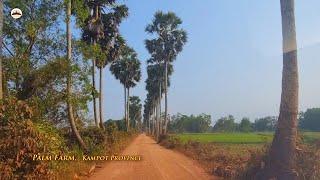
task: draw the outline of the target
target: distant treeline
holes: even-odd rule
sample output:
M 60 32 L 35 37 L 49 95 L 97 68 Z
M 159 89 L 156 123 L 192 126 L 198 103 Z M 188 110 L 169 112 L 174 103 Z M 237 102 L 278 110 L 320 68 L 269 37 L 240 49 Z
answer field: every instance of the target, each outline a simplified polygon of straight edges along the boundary
M 185 115 L 178 113 L 177 115 L 173 115 L 169 124 L 169 131 L 177 133 L 188 132 L 192 133 L 213 132 L 253 132 L 274 131 L 277 123 L 277 116 L 269 116 L 255 119 L 253 123 L 249 118 L 242 118 L 240 122 L 237 122 L 235 118 L 231 115 L 224 117 L 219 118 L 211 127 L 212 121 L 211 116 L 206 114 L 194 115 Z M 306 131 L 320 131 L 320 108 L 312 108 L 300 113 L 299 116 L 299 129 Z

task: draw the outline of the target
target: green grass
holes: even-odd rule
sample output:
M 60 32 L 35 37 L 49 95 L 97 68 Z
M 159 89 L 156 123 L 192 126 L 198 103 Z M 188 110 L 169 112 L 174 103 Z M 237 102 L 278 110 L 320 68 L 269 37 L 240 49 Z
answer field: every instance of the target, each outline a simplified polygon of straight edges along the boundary
M 216 143 L 221 143 L 242 144 L 253 144 L 269 142 L 272 140 L 272 134 L 270 133 L 186 133 L 182 134 L 178 134 L 174 136 L 176 136 L 184 142 L 187 142 L 188 140 L 197 141 L 205 143 L 211 142 Z
M 304 132 L 302 133 L 303 135 L 303 141 L 307 143 L 312 143 L 316 141 L 316 140 L 320 140 L 320 132 Z
M 178 134 L 172 135 L 178 137 L 181 141 L 185 143 L 189 140 L 196 141 L 204 143 L 214 143 L 235 144 L 260 144 L 268 142 L 271 142 L 273 137 L 273 133 L 185 133 L 181 134 Z M 320 132 L 304 132 L 303 135 L 304 142 L 311 143 L 315 141 L 316 140 L 320 140 Z

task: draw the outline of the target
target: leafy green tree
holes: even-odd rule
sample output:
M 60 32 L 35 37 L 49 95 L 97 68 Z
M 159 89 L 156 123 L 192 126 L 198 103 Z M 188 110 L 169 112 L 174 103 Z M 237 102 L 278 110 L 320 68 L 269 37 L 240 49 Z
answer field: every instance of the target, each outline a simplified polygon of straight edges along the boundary
M 253 122 L 253 127 L 255 131 L 261 132 L 266 131 L 274 131 L 276 126 L 277 118 L 277 117 L 272 116 L 269 116 L 261 118 L 255 120 L 254 124 Z
M 79 133 L 76 126 L 75 121 L 73 108 L 72 99 L 71 94 L 72 96 L 72 69 L 71 65 L 72 57 L 72 32 L 70 24 L 71 14 L 71 6 L 72 8 L 71 0 L 67 0 L 67 6 L 66 10 L 67 14 L 66 19 L 66 25 L 67 33 L 66 32 L 67 41 L 67 88 L 66 86 L 67 101 L 68 117 L 72 131 L 77 139 L 80 145 L 84 150 L 88 151 L 87 147 L 84 142 Z
M 5 77 L 3 83 L 6 96 L 14 96 L 21 100 L 32 102 L 36 108 L 36 116 L 33 120 L 45 119 L 60 125 L 65 126 L 69 125 L 68 121 L 68 114 L 66 106 L 67 99 L 66 92 L 66 81 L 68 68 L 72 69 L 72 89 L 73 93 L 72 98 L 74 114 L 75 114 L 76 124 L 80 125 L 82 120 L 81 113 L 87 110 L 88 95 L 87 88 L 87 64 L 83 62 L 79 54 L 79 47 L 75 44 L 72 51 L 74 62 L 70 68 L 68 65 L 66 55 L 66 36 L 59 23 L 58 17 L 65 14 L 65 6 L 64 1 L 52 0 L 54 1 L 43 1 L 39 0 L 33 1 L 28 1 L 17 0 L 13 1 L 4 1 L 4 14 L 6 18 L 3 30 L 3 51 L 3 69 Z M 22 9 L 24 16 L 18 20 L 9 17 L 11 9 L 17 6 Z
M 177 115 L 172 116 L 172 120 L 169 125 L 169 130 L 175 132 L 184 133 L 182 132 L 201 133 L 206 132 L 209 130 L 211 122 L 211 116 L 209 115 L 204 114 L 196 115 L 191 115 L 189 116 L 178 113 Z
M 53 29 L 59 30 L 57 20 L 62 8 L 62 4 L 61 0 L 45 1 L 38 0 L 32 1 L 14 0 L 16 1 L 4 1 L 4 13 L 6 21 L 4 21 L 3 34 L 3 42 L 5 50 L 4 57 L 4 70 L 6 78 L 5 86 L 8 86 L 9 95 L 17 96 L 20 99 L 27 99 L 31 97 L 23 97 L 21 94 L 25 89 L 22 84 L 31 84 L 26 82 L 30 80 L 30 76 L 34 70 L 41 68 L 42 65 L 54 60 L 57 57 L 63 52 L 63 44 L 60 43 L 60 37 L 56 33 L 52 34 Z M 10 10 L 15 7 L 19 7 L 24 13 L 23 18 L 16 20 L 10 17 Z M 35 86 L 32 88 L 35 89 L 39 87 Z
M 239 126 L 239 131 L 244 132 L 249 132 L 253 131 L 253 127 L 251 126 L 253 126 L 249 119 L 250 118 L 243 118 L 240 123 Z
M 164 79 L 165 109 L 165 124 L 167 124 L 168 108 L 167 95 L 168 83 L 167 85 L 168 79 L 168 64 L 174 61 L 179 53 L 181 52 L 183 47 L 187 41 L 187 35 L 185 31 L 179 27 L 182 23 L 182 20 L 178 17 L 172 12 L 164 13 L 160 11 L 155 13 L 154 18 L 151 24 L 146 27 L 146 32 L 156 36 L 155 38 L 150 40 L 146 40 L 145 44 L 147 49 L 151 55 L 151 61 L 157 62 L 158 61 L 164 62 L 165 70 L 164 75 Z M 166 126 L 164 131 L 166 134 Z
M 299 119 L 299 127 L 304 130 L 311 131 L 320 131 L 320 108 L 314 108 L 310 109 L 307 109 L 306 112 L 302 113 Z
M 236 125 L 235 120 L 233 116 L 232 115 L 228 115 L 230 116 L 219 118 L 221 119 L 218 119 L 213 128 L 214 131 L 228 132 L 232 132 L 236 131 L 237 127 L 237 123 Z

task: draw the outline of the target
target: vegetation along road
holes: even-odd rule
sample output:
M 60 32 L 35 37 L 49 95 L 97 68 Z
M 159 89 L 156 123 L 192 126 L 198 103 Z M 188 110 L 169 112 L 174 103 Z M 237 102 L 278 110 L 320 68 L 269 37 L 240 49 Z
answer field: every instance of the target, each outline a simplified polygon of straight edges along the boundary
M 101 170 L 92 176 L 91 180 L 98 180 L 109 179 L 120 180 L 127 179 L 125 180 L 134 179 L 149 179 L 156 180 L 158 179 L 171 180 L 175 179 L 180 180 L 186 180 L 193 179 L 202 180 L 212 179 L 197 163 L 181 154 L 164 148 L 156 143 L 153 139 L 149 137 L 144 134 L 141 134 L 128 146 L 122 154 L 125 155 L 142 155 L 142 161 L 113 161 L 109 163 Z

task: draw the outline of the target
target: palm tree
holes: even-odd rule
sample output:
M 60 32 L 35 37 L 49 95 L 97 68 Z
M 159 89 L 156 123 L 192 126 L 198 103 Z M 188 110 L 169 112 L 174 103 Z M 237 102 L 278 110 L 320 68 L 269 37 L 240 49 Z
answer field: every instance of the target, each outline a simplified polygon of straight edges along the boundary
M 187 41 L 187 35 L 185 31 L 178 26 L 182 24 L 182 20 L 178 17 L 172 12 L 164 13 L 160 11 L 154 15 L 153 22 L 146 27 L 146 32 L 158 36 L 154 39 L 150 40 L 146 40 L 146 47 L 152 57 L 151 60 L 164 62 L 165 68 L 164 79 L 165 85 L 164 83 L 165 105 L 165 124 L 167 124 L 168 116 L 167 118 L 168 112 L 168 101 L 167 95 L 168 83 L 167 85 L 168 79 L 168 64 L 175 60 L 177 56 L 182 50 L 183 47 Z M 166 126 L 164 132 L 166 134 Z
M 298 100 L 298 91 L 299 87 L 298 82 L 298 74 L 297 51 L 295 23 L 294 4 L 294 0 L 280 0 L 281 5 L 282 25 L 283 47 L 283 61 L 282 84 L 282 89 L 280 111 L 276 132 L 269 153 L 269 162 L 267 162 L 266 170 L 262 175 L 264 179 L 271 179 L 292 180 L 297 179 L 297 174 L 294 169 L 295 167 L 295 157 L 297 133 Z
M 83 30 L 82 39 L 84 41 L 95 46 L 97 45 L 97 41 L 104 36 L 103 31 L 103 25 L 100 18 L 102 2 L 98 0 L 88 0 L 86 5 L 90 10 L 91 14 L 87 21 Z M 95 125 L 99 127 L 99 122 L 97 116 L 97 108 L 96 103 L 97 93 L 96 89 L 95 70 L 97 58 L 93 57 L 92 60 L 91 74 L 92 78 L 92 88 L 93 108 Z
M 100 47 L 102 55 L 97 57 L 93 59 L 92 63 L 92 74 L 93 90 L 92 97 L 93 95 L 94 116 L 96 124 L 103 128 L 103 90 L 102 92 L 103 82 L 102 78 L 103 76 L 103 70 L 108 64 L 117 59 L 121 49 L 123 40 L 119 34 L 119 26 L 121 22 L 124 18 L 128 16 L 128 8 L 124 5 L 119 6 L 115 5 L 115 0 L 92 0 L 87 2 L 88 6 L 92 9 L 93 15 L 89 19 L 86 27 L 83 34 L 83 39 L 88 42 L 92 42 L 94 46 L 98 45 Z M 95 100 L 96 96 L 95 77 L 95 66 L 97 66 L 99 70 L 99 91 L 100 93 L 98 97 L 99 99 L 99 120 L 97 119 L 96 104 Z M 108 14 L 102 9 L 107 6 L 110 6 Z
M 124 115 L 126 123 L 127 131 L 129 131 L 130 124 L 129 115 L 129 106 L 130 88 L 134 87 L 140 80 L 141 76 L 140 62 L 137 56 L 137 54 L 132 48 L 126 47 L 125 47 L 122 52 L 118 61 L 115 61 L 110 67 L 111 72 L 113 73 L 116 78 L 116 79 L 120 80 L 120 83 L 123 84 L 124 88 L 125 106 L 125 115 Z
M 100 126 L 103 127 L 103 110 L 102 105 L 103 97 L 103 93 L 102 89 L 103 85 L 102 77 L 103 69 L 104 68 L 109 64 L 118 59 L 119 56 L 124 45 L 124 39 L 120 36 L 119 31 L 119 26 L 123 19 L 127 17 L 128 15 L 128 8 L 124 5 L 120 5 L 122 6 L 116 6 L 112 8 L 112 11 L 106 14 L 102 14 L 101 17 L 102 22 L 104 27 L 104 32 L 103 30 L 104 37 L 100 39 L 99 43 L 101 47 L 103 52 L 105 52 L 106 56 L 106 59 L 100 62 L 98 66 L 99 70 L 100 79 L 99 84 L 100 89 L 99 104 Z
M 87 151 L 88 150 L 77 129 L 75 122 L 74 114 L 73 110 L 71 94 L 72 94 L 72 71 L 71 64 L 72 58 L 71 35 L 71 28 L 70 24 L 71 12 L 71 6 L 72 8 L 71 0 L 68 0 L 67 5 L 67 15 L 66 19 L 67 39 L 67 60 L 68 64 L 67 73 L 67 90 L 66 88 L 67 100 L 68 117 L 70 124 L 71 128 L 80 145 L 83 149 Z
M 0 100 L 4 99 L 3 98 L 3 80 L 2 63 L 2 51 L 3 35 L 2 37 L 3 31 L 3 19 L 4 21 L 3 12 L 3 0 L 0 0 Z
M 145 112 L 147 113 L 151 113 L 152 116 L 153 114 L 154 120 L 153 127 L 153 131 L 156 138 L 157 140 L 162 130 L 160 130 L 165 128 L 161 127 L 161 124 L 165 124 L 161 122 L 161 116 L 160 112 L 161 100 L 163 92 L 164 84 L 169 84 L 167 85 L 170 86 L 170 83 L 169 78 L 167 83 L 163 82 L 163 76 L 165 69 L 165 68 L 164 64 L 160 62 L 161 63 L 151 64 L 153 65 L 148 65 L 147 70 L 148 77 L 146 81 L 146 90 L 148 91 L 147 98 L 150 102 L 146 102 L 153 108 L 150 108 L 149 112 Z M 170 63 L 168 70 L 168 75 L 171 75 L 173 71 L 173 67 Z M 147 61 L 150 63 L 150 60 Z

